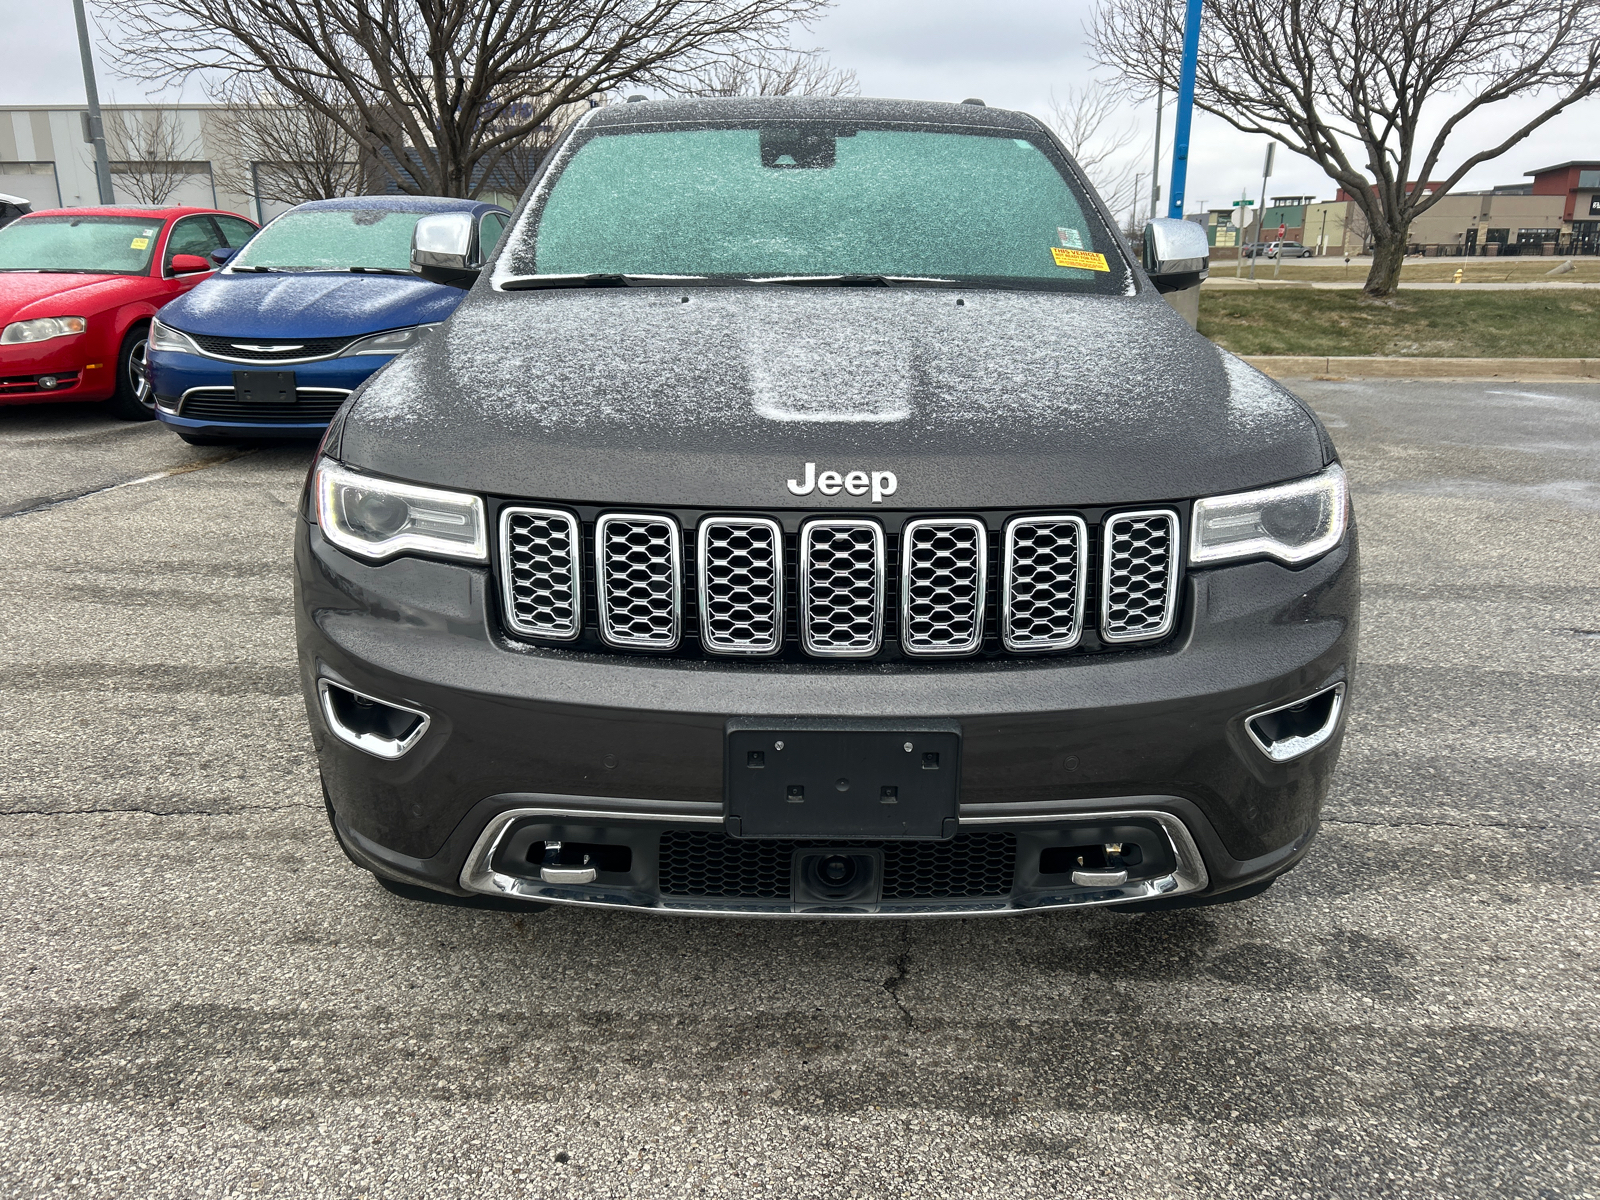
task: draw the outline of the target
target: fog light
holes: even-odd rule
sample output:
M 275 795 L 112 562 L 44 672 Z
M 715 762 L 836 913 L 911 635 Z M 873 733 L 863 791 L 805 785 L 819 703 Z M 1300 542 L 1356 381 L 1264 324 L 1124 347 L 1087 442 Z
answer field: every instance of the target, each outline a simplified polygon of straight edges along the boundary
M 37 378 L 38 386 L 45 390 L 52 390 L 58 386 L 59 380 L 57 376 L 53 375 L 43 375 Z

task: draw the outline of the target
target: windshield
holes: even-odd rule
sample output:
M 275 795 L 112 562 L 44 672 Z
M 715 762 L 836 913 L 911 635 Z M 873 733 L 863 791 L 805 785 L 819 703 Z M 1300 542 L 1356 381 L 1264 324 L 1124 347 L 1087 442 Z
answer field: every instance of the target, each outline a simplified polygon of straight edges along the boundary
M 363 208 L 354 210 L 311 210 L 285 213 L 261 230 L 229 264 L 230 269 L 254 268 L 289 271 L 347 271 L 353 268 L 400 271 L 410 275 L 411 232 L 424 213 Z
M 520 223 L 497 277 L 576 274 L 695 275 L 751 278 L 797 276 L 877 276 L 951 279 L 1121 293 L 1126 272 L 1113 238 L 1089 202 L 1041 144 L 1027 138 L 924 130 L 853 128 L 803 122 L 781 126 L 594 132 L 571 152 L 542 199 Z
M 62 216 L 32 216 L 12 222 L 0 230 L 0 270 L 26 270 L 96 274 L 148 274 L 162 224 L 158 217 Z

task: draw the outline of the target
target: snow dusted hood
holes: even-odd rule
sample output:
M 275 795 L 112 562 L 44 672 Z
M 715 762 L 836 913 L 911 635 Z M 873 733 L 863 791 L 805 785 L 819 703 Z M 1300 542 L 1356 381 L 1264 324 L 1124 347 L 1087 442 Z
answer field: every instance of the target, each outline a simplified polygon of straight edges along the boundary
M 459 290 L 408 276 L 314 272 L 267 274 L 221 272 L 162 309 L 161 321 L 185 332 L 222 337 L 275 338 L 352 337 L 410 325 L 437 322 L 448 317 L 463 296 Z
M 1296 478 L 1320 470 L 1333 452 L 1318 422 L 1293 395 L 1194 332 L 1153 292 L 1113 298 L 1024 291 L 792 287 L 591 289 L 500 293 L 479 285 L 440 334 L 376 374 L 346 413 L 338 454 L 352 465 L 397 478 L 496 495 L 612 505 L 828 509 L 960 509 L 1098 505 L 1180 500 Z M 870 496 L 792 494 L 789 479 L 804 485 L 808 462 L 816 472 L 894 472 L 899 488 L 875 507 Z

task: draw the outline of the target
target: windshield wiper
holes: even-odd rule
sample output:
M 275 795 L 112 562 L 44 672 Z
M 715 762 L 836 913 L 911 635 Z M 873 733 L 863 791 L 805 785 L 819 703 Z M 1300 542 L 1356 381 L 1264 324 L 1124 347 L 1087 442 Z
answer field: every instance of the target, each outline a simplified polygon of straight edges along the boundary
M 350 266 L 345 271 L 352 273 L 366 273 L 410 276 L 412 272 L 408 270 L 384 267 L 364 266 Z
M 744 281 L 753 284 L 822 287 L 952 287 L 967 286 L 956 280 L 928 277 L 912 277 L 877 274 L 842 274 L 836 275 L 775 276 L 750 278 Z
M 265 266 L 255 265 L 238 265 L 229 267 L 231 273 L 277 273 L 277 269 Z
M 580 274 L 555 274 L 512 277 L 499 285 L 502 290 L 532 290 L 543 289 L 670 286 L 707 281 L 707 277 L 702 275 L 643 275 L 611 273 L 584 273 Z

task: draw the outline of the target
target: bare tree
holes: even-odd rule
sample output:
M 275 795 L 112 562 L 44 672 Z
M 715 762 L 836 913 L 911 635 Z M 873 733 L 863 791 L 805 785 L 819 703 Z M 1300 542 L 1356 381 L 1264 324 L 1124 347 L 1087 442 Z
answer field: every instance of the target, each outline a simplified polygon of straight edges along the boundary
M 164 205 L 189 179 L 209 177 L 210 165 L 197 157 L 201 152 L 199 143 L 185 134 L 178 113 L 166 108 L 141 109 L 109 108 L 102 113 L 108 155 L 116 189 L 131 197 L 133 203 Z
M 260 201 L 294 205 L 310 200 L 339 198 L 364 191 L 363 148 L 346 130 L 350 123 L 331 120 L 324 109 L 308 107 L 272 88 L 255 90 L 236 78 L 212 90 L 212 96 L 223 104 L 210 115 L 217 152 L 215 169 L 218 182 L 228 191 L 258 197 Z
M 1123 94 L 1116 88 L 1092 79 L 1081 86 L 1068 87 L 1063 98 L 1051 95 L 1049 124 L 1114 214 L 1129 209 L 1137 199 L 1136 151 L 1137 127 L 1122 117 Z
M 711 65 L 701 76 L 682 88 L 682 94 L 706 97 L 763 96 L 852 96 L 861 94 L 855 70 L 834 67 L 819 51 L 793 51 L 759 48 L 752 53 L 723 59 Z
M 829 0 L 380 0 L 103 0 L 102 9 L 118 24 L 118 68 L 133 78 L 160 85 L 211 74 L 253 76 L 341 127 L 403 192 L 471 197 L 492 184 L 503 160 L 556 113 L 627 83 L 671 91 L 725 57 L 783 45 L 790 26 L 817 16 Z
M 1206 0 L 1195 102 L 1244 132 L 1267 135 L 1314 161 L 1351 196 L 1369 224 L 1374 259 L 1364 289 L 1373 296 L 1389 295 L 1397 287 L 1410 225 L 1472 169 L 1503 154 L 1564 110 L 1600 89 L 1600 0 Z M 1163 63 L 1158 47 L 1181 44 L 1182 7 L 1163 0 L 1104 0 L 1092 37 L 1099 58 L 1144 86 L 1175 87 L 1176 62 Z M 1538 95 L 1542 105 L 1508 134 L 1461 157 L 1454 170 L 1442 168 L 1449 139 L 1496 104 Z

